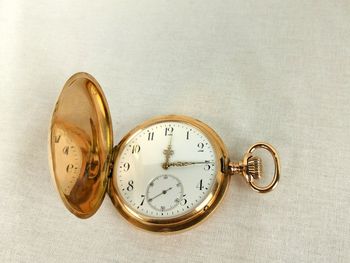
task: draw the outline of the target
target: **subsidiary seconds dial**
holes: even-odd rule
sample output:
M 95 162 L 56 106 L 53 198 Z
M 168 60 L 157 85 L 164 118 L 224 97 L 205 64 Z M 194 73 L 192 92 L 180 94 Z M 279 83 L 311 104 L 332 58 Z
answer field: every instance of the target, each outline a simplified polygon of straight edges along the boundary
M 183 197 L 183 187 L 179 179 L 175 177 L 170 175 L 164 174 L 153 179 L 149 184 L 147 188 L 146 195 L 146 199 L 150 206 L 154 209 L 162 212 L 169 211 L 176 207 L 179 204 Z
M 215 152 L 211 143 L 201 130 L 189 124 L 175 121 L 167 121 L 150 125 L 134 134 L 120 151 L 115 165 L 113 182 L 119 194 L 131 210 L 146 216 L 157 218 L 171 218 L 191 212 L 201 204 L 208 196 L 215 182 L 217 167 Z

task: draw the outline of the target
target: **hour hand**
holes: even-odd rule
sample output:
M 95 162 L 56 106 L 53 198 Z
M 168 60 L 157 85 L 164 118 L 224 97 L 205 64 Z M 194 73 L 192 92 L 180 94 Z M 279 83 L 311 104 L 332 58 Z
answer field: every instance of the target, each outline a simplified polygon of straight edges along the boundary
M 206 161 L 188 162 L 189 161 L 185 162 L 179 161 L 177 162 L 172 162 L 168 163 L 168 167 L 174 166 L 175 167 L 181 167 L 193 165 L 201 164 L 205 164 L 214 163 L 210 161 Z
M 174 154 L 174 150 L 173 152 L 171 143 L 172 141 L 172 136 L 171 136 L 169 144 L 167 148 L 167 149 L 164 150 L 163 153 L 165 156 L 165 161 L 162 165 L 163 169 L 167 169 L 169 168 L 169 164 L 170 156 Z

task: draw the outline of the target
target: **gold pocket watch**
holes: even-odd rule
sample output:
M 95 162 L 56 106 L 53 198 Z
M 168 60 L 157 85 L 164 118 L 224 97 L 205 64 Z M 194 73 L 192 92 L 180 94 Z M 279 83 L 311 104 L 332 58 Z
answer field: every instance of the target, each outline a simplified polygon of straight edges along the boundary
M 112 125 L 108 105 L 100 85 L 92 76 L 86 73 L 77 73 L 66 82 L 57 102 L 52 117 L 49 138 L 49 150 L 52 173 L 59 193 L 67 209 L 79 218 L 87 218 L 93 215 L 100 206 L 107 191 L 117 210 L 132 224 L 143 229 L 156 232 L 172 232 L 186 229 L 199 223 L 215 210 L 223 197 L 233 174 L 242 174 L 244 178 L 254 190 L 263 193 L 272 190 L 278 182 L 280 174 L 279 158 L 273 147 L 264 143 L 254 144 L 247 152 L 240 163 L 230 162 L 225 145 L 215 131 L 205 124 L 190 117 L 175 115 L 160 116 L 146 121 L 129 132 L 117 146 L 113 146 Z M 259 186 L 257 182 L 262 175 L 262 160 L 254 155 L 254 151 L 260 148 L 270 152 L 274 161 L 274 177 L 268 186 Z

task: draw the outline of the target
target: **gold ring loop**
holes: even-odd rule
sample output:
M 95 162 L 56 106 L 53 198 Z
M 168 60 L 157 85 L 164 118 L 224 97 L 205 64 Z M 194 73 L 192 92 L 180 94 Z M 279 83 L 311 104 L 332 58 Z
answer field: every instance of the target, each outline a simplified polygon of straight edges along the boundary
M 266 143 L 256 143 L 250 147 L 248 151 L 249 155 L 251 154 L 257 149 L 261 148 L 267 150 L 271 155 L 273 157 L 275 169 L 274 170 L 274 176 L 271 182 L 266 186 L 260 186 L 256 184 L 254 178 L 253 178 L 249 175 L 248 175 L 246 171 L 243 171 L 243 173 L 246 178 L 250 176 L 250 180 L 248 182 L 253 189 L 254 190 L 260 193 L 266 193 L 274 189 L 276 186 L 280 178 L 280 160 L 276 150 L 270 145 Z

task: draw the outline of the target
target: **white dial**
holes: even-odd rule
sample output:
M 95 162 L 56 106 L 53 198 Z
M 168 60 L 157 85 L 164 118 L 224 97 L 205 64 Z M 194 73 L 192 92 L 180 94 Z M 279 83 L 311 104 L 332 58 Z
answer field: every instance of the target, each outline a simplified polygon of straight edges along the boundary
M 217 167 L 215 151 L 210 141 L 201 130 L 187 123 L 174 121 L 167 121 L 154 124 L 132 135 L 118 154 L 117 162 L 115 164 L 113 182 L 119 194 L 128 207 L 137 213 L 152 218 L 174 218 L 190 212 L 197 208 L 209 195 L 214 184 L 217 171 Z

